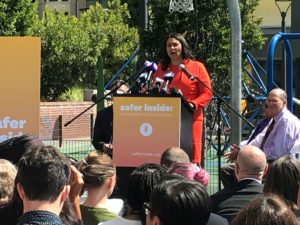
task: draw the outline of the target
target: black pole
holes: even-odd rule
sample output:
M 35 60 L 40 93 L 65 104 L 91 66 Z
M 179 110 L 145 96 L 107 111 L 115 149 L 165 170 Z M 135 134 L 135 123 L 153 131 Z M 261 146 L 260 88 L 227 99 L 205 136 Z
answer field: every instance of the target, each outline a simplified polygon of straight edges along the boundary
M 62 115 L 59 115 L 58 120 L 58 124 L 59 130 L 58 128 L 58 133 L 59 139 L 58 137 L 59 141 L 59 147 L 62 147 L 63 135 L 62 119 Z
M 212 92 L 214 96 L 216 96 L 218 100 L 219 100 L 223 103 L 235 114 L 239 117 L 245 122 L 246 122 L 249 127 L 250 125 L 250 128 L 254 128 L 254 125 L 250 122 L 243 116 L 238 112 L 228 103 L 217 93 L 211 88 L 209 87 L 196 76 L 193 76 L 189 78 L 191 79 L 195 79 L 207 88 Z
M 221 127 L 221 109 L 220 111 L 221 105 L 221 101 L 219 97 L 217 100 L 217 112 L 218 128 L 217 132 L 218 138 L 218 147 L 217 151 L 218 161 L 218 177 L 219 175 L 218 183 L 218 187 L 220 191 L 221 189 L 221 176 L 220 178 L 221 170 L 221 158 L 222 154 L 221 143 L 221 132 L 222 134 Z
M 118 86 L 116 86 L 110 91 L 102 97 L 95 102 L 95 103 L 88 107 L 80 113 L 66 123 L 65 122 L 64 127 L 66 127 L 78 118 L 89 110 L 101 101 L 105 99 L 107 96 L 112 94 L 116 92 L 123 83 L 122 83 Z M 139 75 L 145 70 L 146 66 L 144 64 L 139 71 L 134 74 L 134 75 L 129 77 L 129 78 L 124 81 L 124 83 L 129 83 L 129 81 L 134 80 L 136 80 Z
M 288 11 L 291 6 L 291 1 L 275 0 L 275 3 L 280 13 L 281 17 L 281 32 L 283 33 L 287 32 L 286 31 L 285 19 Z M 284 41 L 282 41 L 282 54 L 281 69 L 283 77 L 282 82 L 283 80 L 283 82 L 282 86 L 284 90 L 287 90 L 286 83 L 286 55 Z M 282 1 L 283 2 L 289 2 L 289 4 L 286 9 L 287 10 L 281 10 L 281 6 L 277 3 Z
M 148 13 L 147 0 L 143 0 L 141 1 L 140 2 L 140 17 L 139 15 L 140 21 L 140 27 L 142 31 L 144 31 L 148 29 Z
M 286 54 L 285 50 L 284 41 L 282 41 L 282 68 L 283 80 L 283 84 L 284 90 L 287 90 L 286 85 Z M 286 12 L 282 11 L 281 14 L 281 29 L 282 33 L 285 33 L 286 31 L 285 20 L 286 16 Z
M 142 0 L 140 1 L 139 2 L 139 24 L 140 46 L 140 52 L 139 57 L 137 63 L 137 67 L 141 66 L 142 63 L 146 60 L 147 56 L 147 54 L 145 48 L 145 33 L 148 29 L 148 8 L 147 4 L 148 0 Z

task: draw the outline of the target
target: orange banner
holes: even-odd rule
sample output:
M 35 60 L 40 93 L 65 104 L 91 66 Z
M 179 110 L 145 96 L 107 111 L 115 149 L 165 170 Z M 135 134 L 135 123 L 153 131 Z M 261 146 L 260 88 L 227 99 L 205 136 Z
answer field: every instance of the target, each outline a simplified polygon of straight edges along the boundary
M 162 152 L 166 149 L 172 146 L 180 146 L 180 105 L 181 99 L 178 97 L 142 97 L 120 96 L 114 98 L 113 138 L 114 154 L 114 161 L 117 166 L 131 167 L 135 167 L 147 162 L 159 163 Z
M 0 70 L 1 86 L 0 91 L 1 95 L 0 102 L 0 142 L 13 137 L 28 133 L 39 135 L 39 114 L 40 92 L 40 61 L 41 43 L 40 38 L 34 37 L 0 37 Z

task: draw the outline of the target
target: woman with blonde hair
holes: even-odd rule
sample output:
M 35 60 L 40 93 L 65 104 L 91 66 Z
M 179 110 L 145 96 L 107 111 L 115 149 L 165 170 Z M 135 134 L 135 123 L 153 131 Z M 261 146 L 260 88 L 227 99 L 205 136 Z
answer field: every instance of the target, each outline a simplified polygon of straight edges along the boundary
M 7 160 L 3 159 L 0 159 L 0 205 L 5 205 L 3 204 L 9 203 L 12 198 L 13 194 L 14 187 L 14 183 L 17 171 L 15 167 L 12 163 Z

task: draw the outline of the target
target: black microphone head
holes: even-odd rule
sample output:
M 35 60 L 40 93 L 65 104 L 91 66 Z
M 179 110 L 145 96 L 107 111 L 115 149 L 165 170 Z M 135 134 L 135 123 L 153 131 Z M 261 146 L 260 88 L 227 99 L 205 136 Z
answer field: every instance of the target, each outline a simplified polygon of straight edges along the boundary
M 151 92 L 154 94 L 158 94 L 160 91 L 162 84 L 164 81 L 162 79 L 158 78 L 156 78 L 155 82 L 151 89 Z
M 139 76 L 138 81 L 140 83 L 145 83 L 147 81 L 148 77 L 148 73 L 146 72 L 143 73 Z
M 256 98 L 257 97 L 253 94 L 249 94 L 246 98 L 246 102 L 247 100 L 250 104 L 251 103 L 255 102 Z
M 152 90 L 151 88 L 151 93 L 154 94 L 159 94 L 160 90 L 159 86 L 153 86 Z
M 175 96 L 181 96 L 182 94 L 181 90 L 174 87 L 173 86 L 170 90 L 170 93 Z

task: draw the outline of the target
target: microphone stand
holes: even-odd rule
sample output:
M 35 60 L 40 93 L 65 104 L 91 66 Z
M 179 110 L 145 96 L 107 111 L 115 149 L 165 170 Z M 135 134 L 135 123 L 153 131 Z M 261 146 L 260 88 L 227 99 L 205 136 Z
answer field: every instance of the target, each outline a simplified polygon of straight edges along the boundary
M 223 103 L 233 112 L 245 122 L 253 129 L 255 126 L 250 122 L 243 116 L 238 112 L 228 103 L 218 94 L 213 90 L 209 87 L 197 77 L 192 77 L 198 81 L 212 92 L 217 98 L 217 99 L 221 101 L 219 105 L 221 106 L 221 103 Z
M 98 103 L 106 98 L 107 96 L 112 94 L 116 92 L 124 83 L 128 83 L 130 81 L 137 79 L 138 76 L 145 70 L 146 66 L 143 66 L 137 73 L 132 76 L 131 76 L 127 79 L 122 84 L 118 85 L 113 88 L 107 93 L 102 97 L 90 106 L 88 107 L 80 113 L 70 120 L 64 124 L 64 127 L 66 127 L 72 123 L 74 121 L 85 113 L 93 107 Z
M 209 87 L 197 77 L 195 76 L 190 76 L 189 79 L 191 80 L 195 79 L 200 83 L 210 90 L 217 98 L 217 108 L 218 118 L 217 116 L 218 126 L 217 134 L 218 136 L 218 148 L 217 152 L 218 160 L 218 172 L 219 176 L 218 183 L 219 190 L 221 190 L 221 182 L 220 178 L 221 170 L 221 158 L 222 154 L 221 147 L 221 112 L 220 114 L 221 103 L 223 103 L 233 112 L 239 117 L 245 121 L 253 130 L 254 126 L 251 122 L 250 122 L 243 116 L 238 112 L 228 103 L 218 94 L 213 90 Z
M 218 128 L 217 132 L 218 142 L 218 149 L 217 153 L 218 159 L 218 175 L 219 173 L 218 186 L 219 190 L 221 190 L 221 182 L 220 178 L 221 170 L 221 158 L 222 154 L 221 147 L 221 133 L 222 135 L 221 126 L 221 102 L 219 98 L 217 98 L 217 113 Z

